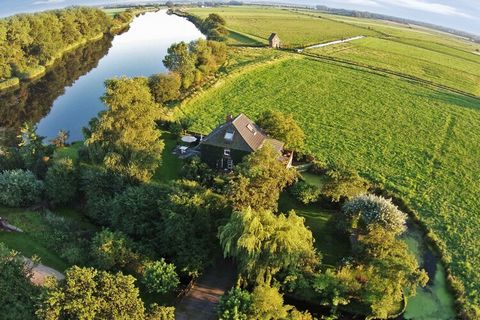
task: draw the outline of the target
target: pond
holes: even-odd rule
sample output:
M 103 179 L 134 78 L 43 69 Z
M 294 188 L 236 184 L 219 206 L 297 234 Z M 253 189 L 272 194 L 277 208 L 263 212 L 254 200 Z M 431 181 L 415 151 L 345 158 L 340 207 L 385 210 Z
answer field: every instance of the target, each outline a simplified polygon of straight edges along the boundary
M 204 37 L 193 24 L 184 18 L 167 14 L 165 10 L 144 14 L 134 19 L 130 26 L 129 30 L 112 38 L 107 36 L 99 41 L 93 42 L 68 54 L 63 58 L 38 81 L 24 84 L 18 89 L 0 94 L 0 133 L 10 131 L 14 135 L 21 124 L 26 121 L 38 123 L 38 134 L 45 136 L 47 141 L 56 136 L 59 130 L 66 130 L 70 132 L 70 142 L 83 139 L 82 128 L 105 107 L 100 99 L 104 92 L 104 81 L 109 78 L 125 76 L 146 76 L 166 71 L 162 61 L 172 43 L 183 41 L 188 42 Z

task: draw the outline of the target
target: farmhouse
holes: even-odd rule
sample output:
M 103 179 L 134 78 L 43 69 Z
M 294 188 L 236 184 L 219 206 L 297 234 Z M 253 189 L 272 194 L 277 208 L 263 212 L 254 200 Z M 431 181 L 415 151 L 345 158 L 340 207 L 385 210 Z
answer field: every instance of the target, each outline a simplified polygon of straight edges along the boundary
M 232 170 L 234 166 L 242 161 L 243 157 L 259 149 L 267 143 L 271 144 L 279 153 L 279 159 L 285 162 L 287 166 L 291 166 L 293 154 L 283 151 L 284 143 L 278 140 L 268 137 L 266 133 L 244 114 L 241 114 L 234 118 L 230 115 L 227 116 L 225 122 L 213 130 L 200 144 L 201 159 L 211 167 L 226 170 Z
M 281 41 L 277 33 L 272 33 L 269 38 L 269 47 L 277 49 L 281 47 Z

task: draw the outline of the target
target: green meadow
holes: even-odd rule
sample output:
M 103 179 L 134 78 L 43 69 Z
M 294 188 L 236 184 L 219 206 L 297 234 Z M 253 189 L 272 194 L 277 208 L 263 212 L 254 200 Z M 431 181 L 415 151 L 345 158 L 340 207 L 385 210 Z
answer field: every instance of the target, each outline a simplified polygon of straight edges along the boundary
M 287 9 L 279 9 L 263 7 L 241 7 L 193 8 L 189 8 L 187 11 L 192 14 L 205 18 L 210 13 L 216 13 L 222 16 L 227 22 L 227 28 L 231 29 L 230 43 L 251 45 L 256 43 L 261 44 L 268 44 L 268 38 L 272 32 L 278 33 L 284 45 L 290 47 L 303 47 L 314 44 L 360 35 L 376 35 L 376 32 L 360 26 L 356 26 L 343 22 L 321 17 L 321 15 L 312 16 L 298 12 L 294 12 Z
M 181 107 L 183 113 L 194 120 L 193 130 L 207 133 L 223 120 L 225 114 L 243 112 L 255 119 L 263 110 L 274 109 L 293 114 L 306 133 L 308 151 L 320 159 L 344 162 L 358 170 L 361 174 L 402 198 L 415 211 L 431 230 L 431 235 L 441 247 L 455 277 L 465 285 L 469 304 L 478 306 L 480 302 L 478 290 L 480 283 L 480 275 L 477 271 L 480 267 L 480 233 L 480 207 L 478 178 L 480 167 L 480 100 L 446 92 L 433 90 L 414 82 L 369 72 L 364 69 L 336 65 L 292 55 L 292 58 L 258 67 L 248 72 L 229 77 Z

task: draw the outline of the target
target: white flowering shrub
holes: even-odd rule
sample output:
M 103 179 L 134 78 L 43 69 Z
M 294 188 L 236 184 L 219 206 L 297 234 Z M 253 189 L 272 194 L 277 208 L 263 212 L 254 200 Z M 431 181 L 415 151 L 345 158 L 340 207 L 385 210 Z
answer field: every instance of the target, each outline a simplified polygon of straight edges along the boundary
M 342 209 L 343 213 L 352 224 L 354 229 L 363 228 L 370 230 L 376 226 L 380 226 L 387 230 L 397 234 L 403 233 L 406 229 L 406 224 L 407 214 L 398 209 L 398 207 L 393 204 L 391 199 L 386 199 L 382 197 L 370 194 L 365 195 L 360 195 L 345 203 Z

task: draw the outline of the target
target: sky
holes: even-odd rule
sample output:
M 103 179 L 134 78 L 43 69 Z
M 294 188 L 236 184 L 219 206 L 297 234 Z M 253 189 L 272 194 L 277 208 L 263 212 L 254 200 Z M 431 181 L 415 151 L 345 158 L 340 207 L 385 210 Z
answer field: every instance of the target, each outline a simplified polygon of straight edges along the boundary
M 353 9 L 384 14 L 426 22 L 453 28 L 480 35 L 480 0 L 267 0 L 270 1 L 298 4 L 317 5 L 324 5 L 335 8 Z M 0 16 L 6 16 L 21 12 L 29 12 L 69 6 L 74 5 L 89 5 L 114 4 L 144 2 L 149 0 L 0 0 Z M 257 2 L 268 1 L 266 0 L 251 0 Z

